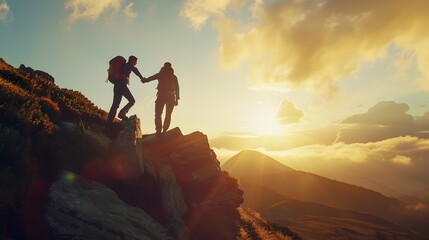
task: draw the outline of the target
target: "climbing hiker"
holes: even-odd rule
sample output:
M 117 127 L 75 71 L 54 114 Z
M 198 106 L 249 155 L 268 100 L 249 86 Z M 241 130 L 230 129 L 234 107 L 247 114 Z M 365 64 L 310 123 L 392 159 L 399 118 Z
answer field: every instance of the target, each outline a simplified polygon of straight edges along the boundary
M 130 108 L 135 104 L 135 100 L 128 87 L 130 74 L 133 72 L 139 77 L 142 82 L 144 78 L 136 67 L 137 61 L 137 57 L 133 56 L 129 56 L 128 62 L 125 62 L 124 58 L 120 56 L 117 56 L 110 61 L 109 73 L 108 80 L 114 84 L 113 92 L 114 92 L 113 102 L 108 115 L 107 122 L 108 124 L 112 123 L 115 117 L 121 101 L 124 96 L 129 102 L 119 111 L 118 118 L 123 120 L 127 120 L 128 118 L 126 115 Z
M 178 79 L 174 73 L 174 70 L 170 62 L 166 62 L 159 72 L 152 76 L 142 80 L 143 83 L 158 79 L 157 94 L 157 98 L 155 102 L 155 119 L 156 135 L 159 136 L 167 131 L 170 125 L 172 112 L 174 107 L 178 105 L 179 98 L 180 100 Z M 166 110 L 165 115 L 164 123 L 163 124 L 161 116 L 163 112 L 164 106 Z

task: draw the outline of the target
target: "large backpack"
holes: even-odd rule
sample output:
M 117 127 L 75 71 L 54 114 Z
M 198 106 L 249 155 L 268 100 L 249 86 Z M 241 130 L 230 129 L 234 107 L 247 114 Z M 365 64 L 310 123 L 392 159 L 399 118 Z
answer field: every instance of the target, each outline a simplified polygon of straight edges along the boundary
M 108 78 L 109 81 L 114 84 L 115 83 L 119 80 L 121 80 L 121 74 L 122 68 L 125 64 L 126 63 L 126 59 L 124 57 L 120 56 L 117 56 L 115 57 L 109 61 Z
M 172 68 L 162 67 L 159 73 L 158 84 L 158 85 L 157 89 L 162 92 L 173 92 L 175 91 L 174 78 L 174 71 Z

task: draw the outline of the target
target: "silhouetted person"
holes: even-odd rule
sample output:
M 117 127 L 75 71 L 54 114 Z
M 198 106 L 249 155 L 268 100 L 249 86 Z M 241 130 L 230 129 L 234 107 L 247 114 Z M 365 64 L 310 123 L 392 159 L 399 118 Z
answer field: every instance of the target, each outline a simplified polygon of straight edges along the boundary
M 170 125 L 171 120 L 171 116 L 174 106 L 178 105 L 179 98 L 180 100 L 178 79 L 174 74 L 174 70 L 169 62 L 166 62 L 158 73 L 141 81 L 144 82 L 149 82 L 156 79 L 158 80 L 157 93 L 157 98 L 155 102 L 155 119 L 156 133 L 158 137 L 161 133 L 161 132 L 165 133 L 168 129 Z M 164 124 L 162 124 L 161 114 L 163 113 L 164 105 L 166 109 Z
M 134 56 L 130 56 L 128 60 L 122 68 L 121 73 L 121 78 L 114 83 L 114 93 L 113 102 L 108 115 L 107 122 L 108 124 L 112 123 L 116 115 L 117 110 L 119 107 L 123 96 L 129 101 L 119 112 L 118 117 L 123 120 L 127 120 L 128 118 L 126 115 L 131 107 L 135 104 L 135 100 L 128 87 L 129 81 L 130 73 L 133 72 L 142 80 L 144 79 L 137 68 L 135 67 L 137 63 L 137 58 Z

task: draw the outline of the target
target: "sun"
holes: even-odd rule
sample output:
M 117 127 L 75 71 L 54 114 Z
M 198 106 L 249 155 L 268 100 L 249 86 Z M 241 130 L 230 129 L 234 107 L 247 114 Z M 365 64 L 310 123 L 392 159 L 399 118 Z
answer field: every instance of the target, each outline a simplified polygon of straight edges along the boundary
M 252 132 L 257 135 L 277 135 L 282 133 L 285 131 L 284 127 L 280 125 L 276 118 L 274 113 L 271 111 L 268 110 L 264 111 L 260 111 L 256 114 L 253 114 L 248 120 L 248 129 Z

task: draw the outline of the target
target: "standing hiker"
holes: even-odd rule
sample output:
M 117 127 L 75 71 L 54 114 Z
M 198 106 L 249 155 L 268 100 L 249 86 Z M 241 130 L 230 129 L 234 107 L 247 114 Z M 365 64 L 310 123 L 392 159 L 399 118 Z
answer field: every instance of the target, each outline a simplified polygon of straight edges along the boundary
M 135 100 L 128 87 L 130 74 L 133 72 L 143 81 L 143 77 L 140 73 L 138 69 L 135 67 L 137 63 L 137 57 L 133 56 L 129 56 L 128 62 L 125 62 L 125 58 L 119 56 L 112 59 L 109 63 L 110 64 L 108 80 L 114 84 L 113 92 L 114 92 L 113 102 L 108 115 L 107 122 L 109 124 L 113 122 L 122 99 L 123 96 L 129 101 L 119 112 L 118 117 L 123 120 L 127 120 L 128 118 L 126 115 L 130 108 L 135 104 Z
M 178 101 L 180 98 L 179 91 L 179 87 L 178 80 L 176 76 L 170 62 L 166 62 L 159 72 L 152 76 L 142 80 L 143 83 L 158 79 L 157 94 L 157 98 L 155 102 L 155 117 L 156 135 L 159 136 L 167 131 L 170 125 L 171 120 L 171 116 L 174 106 L 178 106 Z M 166 110 L 164 122 L 163 124 L 161 117 L 165 105 Z

